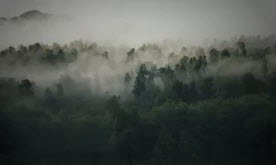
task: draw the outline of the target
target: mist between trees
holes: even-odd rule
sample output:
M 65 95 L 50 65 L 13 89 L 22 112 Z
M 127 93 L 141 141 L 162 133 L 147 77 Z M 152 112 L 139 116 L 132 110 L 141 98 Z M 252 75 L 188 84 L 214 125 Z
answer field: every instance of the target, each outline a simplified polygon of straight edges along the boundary
M 178 43 L 163 42 L 159 43 L 146 43 L 136 48 L 106 46 L 88 42 L 75 41 L 63 46 L 56 43 L 49 45 L 38 43 L 26 46 L 20 45 L 17 49 L 11 46 L 0 51 L 0 147 L 0 164 L 58 164 L 125 164 L 129 165 L 148 164 L 230 164 L 274 164 L 276 152 L 276 106 L 275 102 L 276 90 L 276 38 L 273 34 L 265 37 L 255 36 L 244 36 L 228 41 L 216 41 L 209 45 L 199 46 L 184 46 Z

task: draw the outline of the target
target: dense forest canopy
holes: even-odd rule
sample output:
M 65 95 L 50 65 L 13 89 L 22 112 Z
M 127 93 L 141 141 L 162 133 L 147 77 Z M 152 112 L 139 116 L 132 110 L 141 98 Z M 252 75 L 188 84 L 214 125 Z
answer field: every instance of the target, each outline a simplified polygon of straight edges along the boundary
M 206 164 L 210 165 L 219 164 L 257 164 L 275 164 L 276 149 L 276 35 L 263 36 L 243 36 L 227 41 L 214 41 L 211 45 L 199 46 L 174 46 L 167 43 L 146 43 L 136 48 L 106 46 L 80 40 L 63 45 L 56 43 L 49 45 L 41 43 L 37 43 L 15 47 L 11 46 L 0 51 L 0 164 L 50 164 L 54 165 L 67 164 L 125 164 L 129 165 L 150 164 Z

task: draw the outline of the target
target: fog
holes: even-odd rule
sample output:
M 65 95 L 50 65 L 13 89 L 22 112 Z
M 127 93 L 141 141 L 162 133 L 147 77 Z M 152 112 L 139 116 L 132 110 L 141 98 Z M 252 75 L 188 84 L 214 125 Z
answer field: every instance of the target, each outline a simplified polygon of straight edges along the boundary
M 276 21 L 276 0 L 134 0 L 0 0 L 0 164 L 15 165 L 21 164 L 36 165 L 92 165 L 183 165 L 222 165 L 269 165 L 276 164 L 276 132 Z
M 59 18 L 58 20 L 45 22 L 26 22 L 20 25 L 12 25 L 0 26 L 0 47 L 6 47 L 10 45 L 17 45 L 23 43 L 30 44 L 36 42 L 50 43 L 55 42 L 61 42 L 65 43 L 74 40 L 80 39 L 98 42 L 111 45 L 127 45 L 133 47 L 138 46 L 146 42 L 152 42 L 166 40 L 181 40 L 190 44 L 201 44 L 204 40 L 223 39 L 228 39 L 233 36 L 258 34 L 262 35 L 266 35 L 275 33 L 276 25 L 275 21 L 276 13 L 273 7 L 276 1 L 270 0 L 259 1 L 257 0 L 236 0 L 232 1 L 208 0 L 183 0 L 185 1 L 175 0 L 171 1 L 165 0 L 156 1 L 154 0 L 144 1 L 108 0 L 92 0 L 94 1 L 84 0 L 77 1 L 69 0 L 26 0 L 22 1 L 14 0 L 0 0 L 0 16 L 7 17 L 11 17 L 19 15 L 29 10 L 40 10 L 43 12 L 52 14 Z
M 141 64 L 145 64 L 148 70 L 155 74 L 155 79 L 156 85 L 162 89 L 164 85 L 158 76 L 158 68 L 169 66 L 175 70 L 176 79 L 184 83 L 190 83 L 194 81 L 198 81 L 206 77 L 238 77 L 247 73 L 251 73 L 258 78 L 263 79 L 264 72 L 263 67 L 264 63 L 262 53 L 268 46 L 271 49 L 265 57 L 267 72 L 271 73 L 276 71 L 274 63 L 276 61 L 275 54 L 275 48 L 276 39 L 274 35 L 265 37 L 253 36 L 234 38 L 228 41 L 218 41 L 204 45 L 204 47 L 196 46 L 186 46 L 184 42 L 180 41 L 165 41 L 153 43 L 147 43 L 133 48 L 133 53 L 131 47 L 102 44 L 80 40 L 68 43 L 64 45 L 55 43 L 54 44 L 37 46 L 38 48 L 34 45 L 27 45 L 25 54 L 24 51 L 24 46 L 19 46 L 15 51 L 9 50 L 12 48 L 5 49 L 2 53 L 0 73 L 0 77 L 10 78 L 14 78 L 18 81 L 25 79 L 29 79 L 39 87 L 42 91 L 47 88 L 54 90 L 56 84 L 61 83 L 66 91 L 65 95 L 89 93 L 96 95 L 120 95 L 123 99 L 131 97 L 135 79 L 139 68 Z M 177 65 L 181 65 L 181 59 L 185 57 L 198 59 L 203 56 L 208 58 L 208 66 L 199 74 L 194 71 L 194 64 L 189 64 L 192 68 L 182 71 L 178 71 Z M 230 57 L 223 59 L 223 56 L 218 63 L 212 63 L 210 51 L 214 46 L 220 53 L 216 56 L 222 56 L 222 51 L 228 49 L 230 53 Z M 247 57 L 237 57 L 242 55 L 238 52 L 237 41 L 244 41 L 246 45 Z M 130 76 L 130 84 L 126 85 L 125 78 L 127 72 Z M 74 57 L 72 52 L 77 49 L 77 58 Z M 65 55 L 61 60 L 57 57 Z M 56 57 L 52 60 L 51 53 Z M 53 49 L 53 53 L 48 52 Z M 62 53 L 58 52 L 62 49 Z

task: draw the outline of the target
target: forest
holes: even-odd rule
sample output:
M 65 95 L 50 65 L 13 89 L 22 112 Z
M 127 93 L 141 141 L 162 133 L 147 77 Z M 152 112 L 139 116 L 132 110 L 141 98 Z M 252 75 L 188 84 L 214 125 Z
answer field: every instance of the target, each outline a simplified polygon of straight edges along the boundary
M 7 165 L 19 164 L 24 165 L 138 165 L 222 165 L 271 165 L 276 163 L 276 35 L 266 36 L 242 36 L 224 41 L 213 40 L 209 45 L 199 46 L 186 46 L 179 43 L 162 42 L 158 43 L 146 43 L 134 48 L 123 46 L 106 46 L 91 42 L 79 40 L 64 44 L 54 43 L 50 45 L 41 43 L 36 43 L 29 45 L 11 46 L 0 51 L 0 164 Z

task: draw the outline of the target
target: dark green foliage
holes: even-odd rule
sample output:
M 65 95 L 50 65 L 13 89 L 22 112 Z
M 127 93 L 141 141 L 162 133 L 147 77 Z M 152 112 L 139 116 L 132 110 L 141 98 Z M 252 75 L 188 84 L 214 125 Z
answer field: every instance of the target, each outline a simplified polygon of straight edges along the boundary
M 2 111 L 0 111 L 0 163 L 3 164 L 7 163 L 7 161 L 13 157 L 15 153 L 16 147 L 15 135 L 13 126 L 12 125 L 12 121 L 8 119 Z
M 171 86 L 175 77 L 174 76 L 174 71 L 169 67 L 171 66 L 166 66 L 168 67 L 162 67 L 158 69 L 158 78 L 159 76 L 162 80 L 165 86 L 165 89 L 169 89 Z
M 145 76 L 147 76 L 149 72 L 148 72 L 145 64 L 141 64 L 143 65 L 140 65 L 139 70 L 138 70 L 134 86 L 132 93 L 137 97 L 139 97 L 146 89 L 146 82 L 148 78 Z
M 222 50 L 220 55 L 222 59 L 230 57 L 230 54 L 228 50 L 227 49 L 223 49 L 225 50 Z
M 206 77 L 208 78 L 204 78 L 199 87 L 200 91 L 201 91 L 201 95 L 203 99 L 209 99 L 215 96 L 216 92 L 214 88 L 214 79 L 211 77 Z
M 184 84 L 183 83 L 179 81 L 175 81 L 172 87 L 173 92 L 176 98 L 180 98 L 184 100 L 185 101 L 187 101 L 189 96 L 189 89 L 188 85 Z
M 276 72 L 273 72 L 270 79 L 269 85 L 271 90 L 270 91 L 272 96 L 275 97 L 276 95 Z
M 119 101 L 120 97 L 114 96 L 113 96 L 108 100 L 106 108 L 109 109 L 111 114 L 114 119 L 118 118 L 120 113 L 120 108 Z
M 268 155 L 275 154 L 275 150 L 272 151 L 269 147 L 272 144 L 267 145 L 266 143 L 270 143 L 271 137 L 275 138 L 276 134 L 272 133 L 271 127 L 276 127 L 272 117 L 267 115 L 275 115 L 272 103 L 263 98 L 255 96 L 247 96 L 238 99 L 220 100 L 214 100 L 200 103 L 195 106 L 189 106 L 184 103 L 168 102 L 154 110 L 158 112 L 158 120 L 161 125 L 159 137 L 161 139 L 157 143 L 157 148 L 155 152 L 155 158 L 158 163 L 169 164 L 181 164 L 185 162 L 189 164 L 234 164 L 250 164 L 255 163 L 257 164 L 261 162 L 270 164 L 274 160 Z M 265 137 L 270 139 L 267 142 Z M 260 153 L 258 149 L 262 150 Z
M 262 81 L 256 79 L 253 74 L 249 73 L 247 73 L 243 75 L 241 79 L 242 79 L 242 83 L 243 87 L 242 85 L 245 94 L 255 94 L 265 92 L 266 86 Z
M 240 87 L 242 86 L 240 81 L 235 77 L 220 77 L 215 80 L 215 84 L 216 96 L 226 98 L 230 97 L 232 98 L 241 96 L 243 92 L 243 89 Z
M 189 86 L 189 95 L 188 99 L 190 99 L 187 101 L 193 102 L 197 101 L 199 99 L 199 95 L 196 85 L 196 81 L 195 83 L 194 81 L 190 83 Z
M 175 66 L 176 70 L 184 72 L 199 72 L 204 70 L 207 66 L 207 61 L 206 56 L 199 56 L 198 58 L 194 57 L 188 58 L 190 57 L 184 56 L 184 57 L 180 59 L 179 63 Z
M 57 53 L 54 53 L 54 51 L 49 49 L 46 49 L 46 58 L 45 60 L 50 63 L 53 64 L 60 62 L 64 62 L 65 58 L 65 54 L 63 50 L 61 49 L 58 50 Z
M 139 53 L 143 52 L 162 54 L 161 48 L 153 44 L 143 45 L 136 53 L 134 48 L 127 53 L 127 61 L 132 63 L 118 63 L 127 66 L 128 70 L 120 70 L 120 74 L 115 74 L 122 86 L 121 97 L 108 92 L 104 93 L 86 90 L 74 93 L 74 89 L 82 88 L 82 83 L 75 82 L 70 76 L 43 87 L 28 79 L 0 78 L 0 164 L 57 165 L 68 165 L 72 164 L 89 165 L 93 164 L 100 165 L 160 165 L 199 165 L 203 164 L 212 165 L 248 165 L 261 164 L 270 165 L 275 164 L 276 146 L 276 104 L 275 100 L 276 92 L 276 74 L 271 66 L 270 57 L 275 51 L 273 47 L 258 48 L 254 52 L 247 42 L 239 42 L 236 48 L 228 47 L 220 52 L 214 48 L 209 51 L 208 64 L 204 48 L 196 48 L 195 53 L 190 56 L 189 48 L 184 48 L 180 51 L 181 57 L 173 53 L 169 54 L 169 59 L 175 60 L 180 59 L 174 68 L 153 63 L 140 64 Z M 55 69 L 59 66 L 66 66 L 84 53 L 95 56 L 102 61 L 112 64 L 112 68 L 116 66 L 108 52 L 101 49 L 95 44 L 85 44 L 80 41 L 76 41 L 67 46 L 61 46 L 56 43 L 52 46 L 42 45 L 38 43 L 26 47 L 22 45 L 17 49 L 10 47 L 1 51 L 1 59 L 6 59 L 13 64 L 14 58 L 26 65 L 34 61 Z M 245 67 L 241 72 L 238 67 L 249 63 L 258 64 L 256 68 Z M 132 69 L 139 66 L 135 76 Z M 111 81 L 106 84 L 117 83 Z M 126 61 L 124 56 L 121 61 Z
M 179 62 L 176 66 L 176 70 L 184 71 L 188 71 L 188 67 L 190 67 L 188 65 L 189 57 L 185 56 L 181 58 Z
M 207 67 L 207 63 L 206 56 L 199 56 L 199 57 L 194 67 L 194 70 L 198 72 L 198 71 L 205 70 L 203 69 Z
M 30 96 L 34 95 L 33 88 L 33 84 L 30 80 L 26 79 L 24 80 L 22 80 L 20 84 L 18 86 L 21 92 L 25 95 Z
M 20 45 L 17 49 L 11 46 L 8 48 L 1 51 L 0 52 L 0 57 L 8 57 L 13 60 L 13 62 L 9 64 L 14 64 L 18 63 L 26 65 L 35 61 L 36 62 L 42 62 L 46 63 L 55 64 L 63 62 L 74 62 L 77 58 L 78 52 L 79 51 L 75 48 L 62 47 L 56 43 L 53 44 L 53 48 L 46 45 L 41 45 L 40 43 L 36 43 L 28 46 Z M 105 51 L 102 56 L 107 59 L 108 55 Z

